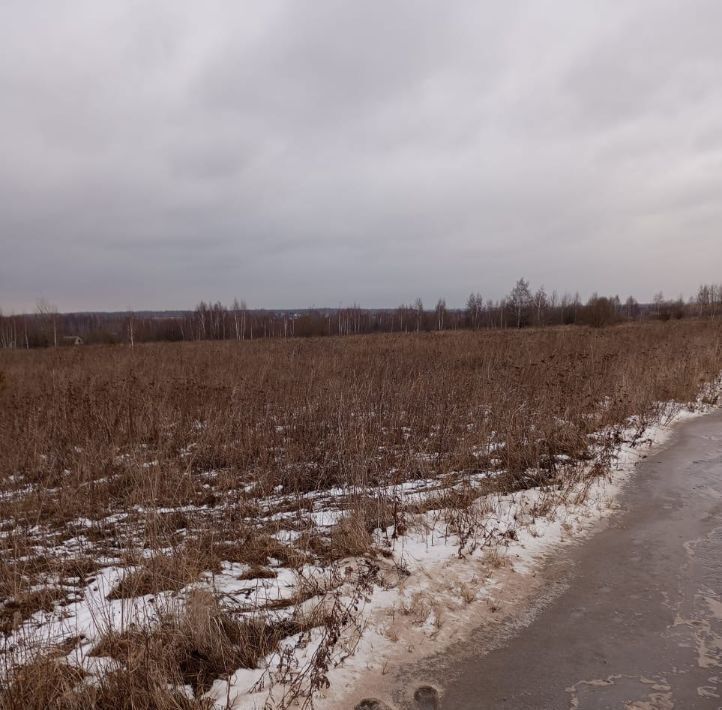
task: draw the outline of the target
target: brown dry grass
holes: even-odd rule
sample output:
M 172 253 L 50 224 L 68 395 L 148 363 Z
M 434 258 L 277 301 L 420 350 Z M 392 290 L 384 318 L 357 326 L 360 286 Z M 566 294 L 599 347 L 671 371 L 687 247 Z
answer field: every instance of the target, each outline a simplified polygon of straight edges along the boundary
M 54 607 L 55 603 L 65 598 L 64 591 L 51 587 L 34 590 L 24 590 L 13 596 L 4 598 L 3 606 L 0 610 L 0 630 L 7 635 L 20 626 L 23 622 L 34 614 L 41 611 L 50 612 Z
M 169 708 L 198 709 L 212 706 L 200 697 L 217 678 L 226 677 L 239 668 L 256 668 L 263 657 L 277 650 L 280 639 L 307 629 L 307 622 L 290 620 L 272 623 L 261 617 L 240 621 L 223 609 L 210 592 L 195 589 L 180 612 L 163 614 L 157 623 L 148 628 L 132 628 L 125 631 L 106 633 L 93 648 L 92 655 L 110 658 L 117 662 L 117 668 L 108 672 L 98 683 L 84 684 L 85 672 L 56 657 L 39 656 L 29 663 L 12 670 L 0 694 L 0 708 Z M 193 687 L 197 700 L 188 699 L 180 689 L 185 685 Z
M 151 594 L 156 594 L 163 591 L 178 591 L 188 584 L 196 580 L 200 574 L 206 567 L 198 560 L 190 560 L 187 556 L 159 554 L 155 554 L 144 560 L 138 568 L 127 573 L 110 592 L 107 598 L 111 600 L 136 597 Z
M 97 710 L 211 710 L 213 704 L 208 700 L 188 698 L 178 689 L 167 684 L 168 676 L 163 674 L 155 665 L 136 671 L 126 668 L 110 672 L 95 684 L 86 683 L 86 673 L 59 658 L 41 657 L 13 670 L 6 681 L 0 683 L 0 710 L 86 710 L 91 707 Z
M 149 629 L 140 628 L 106 634 L 94 648 L 93 655 L 106 656 L 123 663 L 128 672 L 134 676 L 149 672 L 155 677 L 163 677 L 168 684 L 191 685 L 197 694 L 207 691 L 214 680 L 241 668 L 256 668 L 263 657 L 276 650 L 279 641 L 305 628 L 292 620 L 272 623 L 262 617 L 240 621 L 224 610 L 210 592 L 196 589 L 190 596 L 182 612 L 162 616 L 159 622 Z
M 112 599 L 179 589 L 230 562 L 249 565 L 241 576 L 273 576 L 275 564 L 299 568 L 305 561 L 337 559 L 370 552 L 374 528 L 405 532 L 405 511 L 377 487 L 443 477 L 456 484 L 415 505 L 415 513 L 436 506 L 462 511 L 451 521 L 460 530 L 471 527 L 465 513 L 482 492 L 509 491 L 564 479 L 567 461 L 587 458 L 593 433 L 606 429 L 608 445 L 631 415 L 650 422 L 658 416 L 658 401 L 686 402 L 697 396 L 700 384 L 717 376 L 722 364 L 719 323 L 710 320 L 628 325 L 605 329 L 563 328 L 230 343 L 190 343 L 0 352 L 0 521 L 0 620 L 6 634 L 35 611 L 50 608 L 92 577 L 101 557 L 134 567 L 111 593 Z M 131 679 L 137 651 L 130 652 L 122 669 L 109 677 L 89 706 L 103 707 L 114 691 L 133 686 L 133 707 L 187 707 L 158 678 L 185 678 L 182 636 L 211 659 L 217 650 L 206 638 L 175 622 L 172 643 L 151 645 L 143 666 L 156 669 L 144 679 Z M 316 529 L 308 514 L 325 501 L 351 511 L 334 529 Z M 217 640 L 228 663 L 212 664 L 215 673 L 226 674 L 239 659 L 240 638 L 222 632 Z M 499 472 L 484 488 L 463 486 L 466 477 L 482 470 Z M 267 640 L 262 632 L 254 647 L 261 652 L 277 642 L 275 630 Z M 293 543 L 272 536 L 281 529 L 298 531 Z M 208 679 L 199 669 L 195 685 L 205 688 Z M 332 487 L 343 487 L 344 496 L 328 497 Z M 206 625 L 221 623 L 209 611 Z M 67 695 L 61 676 L 54 685 Z
M 353 511 L 348 515 L 341 519 L 332 531 L 330 543 L 330 550 L 332 558 L 340 559 L 346 557 L 367 555 L 372 545 L 372 539 L 365 516 L 357 511 Z
M 685 322 L 588 330 L 579 328 L 513 332 L 451 333 L 415 337 L 389 336 L 283 342 L 175 344 L 45 351 L 2 351 L 0 364 L 7 383 L 0 395 L 0 474 L 5 490 L 22 489 L 23 495 L 1 505 L 19 524 L 41 520 L 61 523 L 84 516 L 92 520 L 135 506 L 197 504 L 211 507 L 230 491 L 239 497 L 239 483 L 255 484 L 254 496 L 282 483 L 286 492 L 324 489 L 336 484 L 364 486 L 458 469 L 477 468 L 498 457 L 502 467 L 516 474 L 542 464 L 550 467 L 558 454 L 578 454 L 587 447 L 586 434 L 635 414 L 650 414 L 654 401 L 671 399 L 686 400 L 719 365 L 719 324 L 712 322 Z M 183 527 L 188 521 L 176 518 L 170 527 Z M 214 470 L 214 479 L 200 479 L 199 475 Z
M 45 656 L 15 670 L 0 696 L 0 709 L 5 710 L 38 710 L 46 708 L 80 710 L 83 706 L 76 691 L 86 675 L 81 669 L 72 667 L 60 659 Z

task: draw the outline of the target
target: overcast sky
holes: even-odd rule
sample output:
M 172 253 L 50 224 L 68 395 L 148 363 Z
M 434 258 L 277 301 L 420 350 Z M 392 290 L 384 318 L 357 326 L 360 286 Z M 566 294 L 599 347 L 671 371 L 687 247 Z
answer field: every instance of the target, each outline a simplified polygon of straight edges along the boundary
M 199 299 L 245 299 L 253 307 L 333 305 L 394 306 L 421 296 L 429 307 L 442 295 L 450 305 L 462 305 L 471 290 L 498 299 L 522 275 L 549 290 L 632 294 L 645 301 L 661 288 L 667 296 L 692 295 L 701 281 L 722 282 L 722 5 L 721 0 L 543 0 L 487 2 L 476 0 L 284 0 L 202 1 L 0 0 L 0 306 L 5 312 L 30 309 L 41 296 L 65 310 L 192 307 Z

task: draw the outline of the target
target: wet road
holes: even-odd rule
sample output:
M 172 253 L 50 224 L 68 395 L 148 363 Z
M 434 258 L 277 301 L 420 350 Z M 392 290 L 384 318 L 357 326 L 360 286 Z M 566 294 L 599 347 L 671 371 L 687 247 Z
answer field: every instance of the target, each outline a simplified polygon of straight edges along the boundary
M 574 551 L 561 576 L 566 575 L 566 588 L 525 628 L 499 648 L 483 656 L 446 660 L 453 673 L 440 680 L 441 710 L 514 709 L 562 709 L 599 710 L 608 708 L 705 710 L 722 708 L 722 412 L 681 424 L 669 444 L 641 463 L 621 498 L 623 510 L 610 525 Z M 417 707 L 435 707 L 436 701 L 417 702 Z

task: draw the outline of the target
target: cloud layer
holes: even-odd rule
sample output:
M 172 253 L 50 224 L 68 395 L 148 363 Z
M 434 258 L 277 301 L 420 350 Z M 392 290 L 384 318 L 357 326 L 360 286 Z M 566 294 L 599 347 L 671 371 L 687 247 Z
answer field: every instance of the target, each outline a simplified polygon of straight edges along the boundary
M 117 3 L 8 0 L 0 5 L 0 308 L 22 310 L 44 295 L 63 310 L 191 307 L 197 300 L 244 298 L 255 307 L 335 305 L 393 306 L 416 297 L 459 305 L 471 289 L 496 299 L 521 275 L 558 290 L 616 292 L 649 300 L 654 290 L 691 295 L 700 281 L 721 281 L 722 247 L 722 5 L 716 0 L 634 0 L 628 3 L 581 3 L 570 0 L 438 3 L 425 0 L 350 2 L 339 0 L 250 0 L 242 3 L 139 0 Z

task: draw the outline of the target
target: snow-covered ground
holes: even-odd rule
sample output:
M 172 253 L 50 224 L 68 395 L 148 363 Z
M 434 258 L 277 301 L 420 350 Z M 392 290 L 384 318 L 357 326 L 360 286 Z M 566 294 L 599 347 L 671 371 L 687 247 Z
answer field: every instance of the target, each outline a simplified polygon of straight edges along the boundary
M 534 575 L 547 556 L 588 535 L 616 509 L 619 494 L 638 461 L 651 447 L 666 441 L 675 422 L 705 413 L 703 404 L 685 410 L 669 404 L 658 423 L 648 428 L 631 421 L 610 461 L 590 461 L 577 466 L 574 484 L 478 497 L 469 507 L 430 510 L 404 516 L 404 531 L 395 526 L 373 533 L 378 557 L 345 559 L 328 567 L 308 564 L 298 570 L 272 564 L 275 577 L 248 579 L 249 566 L 226 562 L 219 573 L 209 574 L 178 592 L 165 592 L 132 599 L 108 600 L 108 593 L 128 570 L 111 558 L 70 604 L 35 614 L 6 639 L 6 650 L 51 644 L 73 636 L 81 639 L 68 655 L 68 662 L 80 665 L 92 675 L 113 667 L 114 660 L 90 655 L 103 632 L 153 623 L 160 612 L 181 605 L 188 592 L 197 587 L 209 587 L 233 602 L 235 612 L 252 614 L 265 607 L 276 619 L 323 609 L 332 611 L 340 621 L 337 636 L 324 626 L 284 640 L 279 651 L 266 658 L 259 669 L 239 669 L 227 680 L 216 680 L 207 694 L 220 707 L 243 709 L 282 706 L 294 696 L 313 693 L 315 707 L 335 708 L 360 693 L 367 675 L 382 676 L 384 667 L 442 650 L 486 615 L 509 603 Z M 315 526 L 330 528 L 345 514 L 338 502 L 350 492 L 341 489 L 308 494 L 313 503 L 307 516 Z M 374 490 L 398 500 L 402 509 L 412 502 L 418 506 L 440 491 L 438 478 Z M 472 491 L 491 473 L 480 473 L 449 484 L 458 492 Z M 295 539 L 297 530 L 281 526 L 275 536 L 281 542 Z M 283 497 L 281 492 L 264 502 L 267 511 L 277 510 Z M 292 513 L 274 512 L 268 515 L 281 524 Z M 605 475 L 587 475 L 599 463 L 604 463 Z M 75 540 L 63 543 L 72 551 Z M 312 592 L 296 594 L 301 587 Z
M 661 423 L 641 429 L 635 423 L 623 434 L 628 443 L 620 444 L 607 473 L 565 491 L 530 489 L 510 495 L 487 496 L 477 501 L 478 518 L 477 539 L 479 548 L 469 553 L 459 552 L 462 542 L 439 511 L 417 516 L 404 536 L 391 540 L 380 534 L 377 541 L 382 549 L 387 544 L 393 556 L 384 561 L 372 591 L 365 596 L 357 623 L 349 628 L 335 649 L 333 665 L 328 672 L 329 687 L 315 693 L 314 708 L 350 707 L 366 695 L 379 695 L 378 679 L 385 675 L 385 669 L 438 652 L 470 631 L 474 624 L 523 592 L 526 580 L 534 576 L 546 557 L 589 535 L 618 508 L 617 498 L 641 458 L 668 440 L 676 423 L 709 411 L 701 404 L 689 410 L 670 405 Z M 261 709 L 271 696 L 277 700 L 283 697 L 285 687 L 248 693 L 263 671 L 240 671 L 227 682 L 217 681 L 210 693 L 222 707 Z M 313 639 L 298 652 L 299 669 L 311 661 L 316 647 Z M 370 689 L 363 680 L 368 676 L 374 679 Z M 272 670 L 277 657 L 267 660 Z M 354 585 L 349 582 L 347 593 L 350 597 Z

